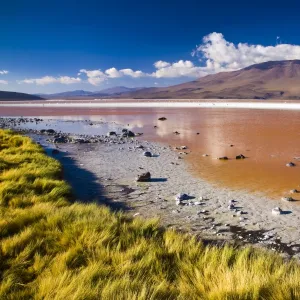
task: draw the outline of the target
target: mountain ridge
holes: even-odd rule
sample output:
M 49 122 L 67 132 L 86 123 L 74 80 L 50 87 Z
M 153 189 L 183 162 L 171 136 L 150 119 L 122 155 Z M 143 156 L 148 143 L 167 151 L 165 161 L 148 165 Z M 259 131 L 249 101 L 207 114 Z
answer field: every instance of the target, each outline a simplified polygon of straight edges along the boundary
M 300 99 L 300 60 L 288 60 L 284 61 L 271 61 L 252 65 L 240 70 L 228 72 L 222 72 L 205 76 L 196 80 L 168 87 L 144 89 L 127 94 L 125 98 L 136 98 L 140 99 L 153 98 L 161 99 L 170 98 L 178 99 L 182 98 L 199 99 Z
M 0 91 L 0 101 L 18 101 L 35 100 L 43 100 L 45 99 L 39 96 L 25 93 L 5 91 Z

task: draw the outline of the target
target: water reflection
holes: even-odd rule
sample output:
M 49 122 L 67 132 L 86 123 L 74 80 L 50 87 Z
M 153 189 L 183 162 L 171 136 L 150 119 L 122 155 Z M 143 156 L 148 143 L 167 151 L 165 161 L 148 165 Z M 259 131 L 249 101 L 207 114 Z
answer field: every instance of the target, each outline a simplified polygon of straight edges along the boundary
M 74 121 L 79 120 L 88 120 L 80 123 L 72 122 L 50 121 L 50 126 L 57 130 L 62 130 L 72 133 L 104 134 L 113 128 L 117 129 L 119 124 L 137 132 L 144 132 L 144 139 L 168 143 L 175 146 L 187 145 L 192 153 L 185 157 L 192 167 L 194 173 L 206 179 L 219 184 L 239 188 L 245 188 L 251 191 L 262 191 L 270 195 L 278 197 L 285 195 L 292 189 L 299 188 L 300 180 L 300 161 L 293 160 L 294 157 L 300 157 L 300 112 L 294 111 L 253 110 L 239 109 L 205 109 L 192 108 L 186 109 L 158 108 L 128 109 L 130 108 L 110 109 L 70 109 L 14 108 L 6 111 L 1 109 L 1 115 L 20 115 L 41 116 L 45 118 Z M 97 124 L 89 125 L 93 122 L 107 122 L 115 122 L 111 125 L 99 126 Z M 288 168 L 284 165 L 291 160 L 296 163 L 296 168 Z M 248 158 L 242 161 L 235 160 L 235 155 L 243 154 Z M 229 156 L 230 160 L 225 162 L 217 160 L 218 156 Z M 32 125 L 37 129 L 43 129 L 44 124 L 39 125 Z M 167 121 L 159 121 L 158 117 L 166 116 Z M 204 152 L 210 155 L 207 157 L 203 157 Z M 181 134 L 175 135 L 173 131 L 177 131 Z

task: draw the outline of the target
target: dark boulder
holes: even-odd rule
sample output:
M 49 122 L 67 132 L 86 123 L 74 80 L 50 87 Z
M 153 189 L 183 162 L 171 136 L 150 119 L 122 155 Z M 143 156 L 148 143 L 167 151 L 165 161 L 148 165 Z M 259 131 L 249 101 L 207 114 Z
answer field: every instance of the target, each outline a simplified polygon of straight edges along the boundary
M 167 118 L 165 117 L 161 117 L 159 118 L 158 119 L 158 120 L 163 121 L 167 120 Z
M 116 132 L 112 131 L 111 131 L 107 133 L 107 136 L 116 136 Z
M 226 156 L 222 156 L 224 157 L 218 157 L 218 160 L 228 160 L 228 157 Z
M 152 157 L 152 153 L 148 151 L 147 151 L 143 153 L 143 156 L 148 157 Z
M 58 137 L 54 139 L 53 142 L 54 143 L 67 143 L 68 140 L 64 137 Z
M 45 130 L 45 133 L 49 135 L 53 135 L 56 134 L 56 131 L 52 129 L 49 129 Z
M 141 174 L 137 176 L 136 181 L 139 182 L 146 182 L 151 180 L 151 176 L 150 172 L 146 172 L 146 173 Z

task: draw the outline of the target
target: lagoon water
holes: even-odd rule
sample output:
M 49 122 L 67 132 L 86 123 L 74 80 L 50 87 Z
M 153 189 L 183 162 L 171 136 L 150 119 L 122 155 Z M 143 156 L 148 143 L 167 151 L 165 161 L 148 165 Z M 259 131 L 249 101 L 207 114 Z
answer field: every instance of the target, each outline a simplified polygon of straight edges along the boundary
M 80 133 L 103 134 L 120 124 L 136 132 L 144 132 L 142 139 L 161 142 L 174 146 L 187 145 L 191 153 L 183 157 L 189 163 L 191 171 L 202 178 L 221 186 L 227 186 L 237 189 L 245 189 L 251 192 L 262 192 L 277 199 L 288 194 L 290 190 L 300 188 L 300 112 L 288 110 L 261 110 L 218 108 L 108 108 L 77 108 L 0 107 L 0 116 L 36 116 L 54 120 L 89 120 L 81 123 L 72 122 L 48 121 L 49 125 L 46 127 L 73 133 Z M 115 122 L 116 125 L 89 125 L 93 122 Z M 221 156 L 229 156 L 229 161 L 220 161 L 215 158 Z M 27 125 L 39 129 L 46 128 L 44 123 L 37 125 Z M 241 154 L 248 157 L 244 160 L 236 160 L 235 156 Z M 291 168 L 285 166 L 291 160 L 297 165 Z M 167 121 L 159 121 L 158 117 L 166 116 Z M 204 152 L 210 156 L 203 157 Z M 175 131 L 181 133 L 176 136 Z

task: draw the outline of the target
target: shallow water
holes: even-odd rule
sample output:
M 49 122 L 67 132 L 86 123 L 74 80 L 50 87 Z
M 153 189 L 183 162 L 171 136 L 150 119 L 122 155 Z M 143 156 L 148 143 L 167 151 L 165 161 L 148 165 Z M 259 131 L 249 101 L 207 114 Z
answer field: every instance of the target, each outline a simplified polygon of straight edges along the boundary
M 206 179 L 219 185 L 245 189 L 252 191 L 263 192 L 270 196 L 278 198 L 288 194 L 290 190 L 300 188 L 300 164 L 294 157 L 300 157 L 300 112 L 294 111 L 227 109 L 182 108 L 178 109 L 170 108 L 148 108 L 138 109 L 120 108 L 116 109 L 48 108 L 18 108 L 0 107 L 0 116 L 35 116 L 42 117 L 47 116 L 52 119 L 74 120 L 88 120 L 88 122 L 56 122 L 50 121 L 48 128 L 52 127 L 57 130 L 63 130 L 71 133 L 96 134 L 102 134 L 118 125 L 101 126 L 96 124 L 90 125 L 90 121 L 103 122 L 107 121 L 119 123 L 136 132 L 144 132 L 143 139 L 164 142 L 174 146 L 187 145 L 191 153 L 183 157 L 190 163 L 192 172 Z M 236 160 L 235 155 L 244 154 L 248 158 L 244 160 Z M 229 161 L 220 161 L 215 158 L 221 156 L 229 156 Z M 297 167 L 289 168 L 284 165 L 291 161 L 295 162 Z M 162 116 L 168 117 L 166 121 L 157 120 Z M 300 201 L 300 193 L 292 196 Z M 44 124 L 39 124 L 39 129 L 45 128 Z M 173 131 L 178 131 L 180 135 L 175 135 Z M 209 157 L 202 157 L 205 152 Z

